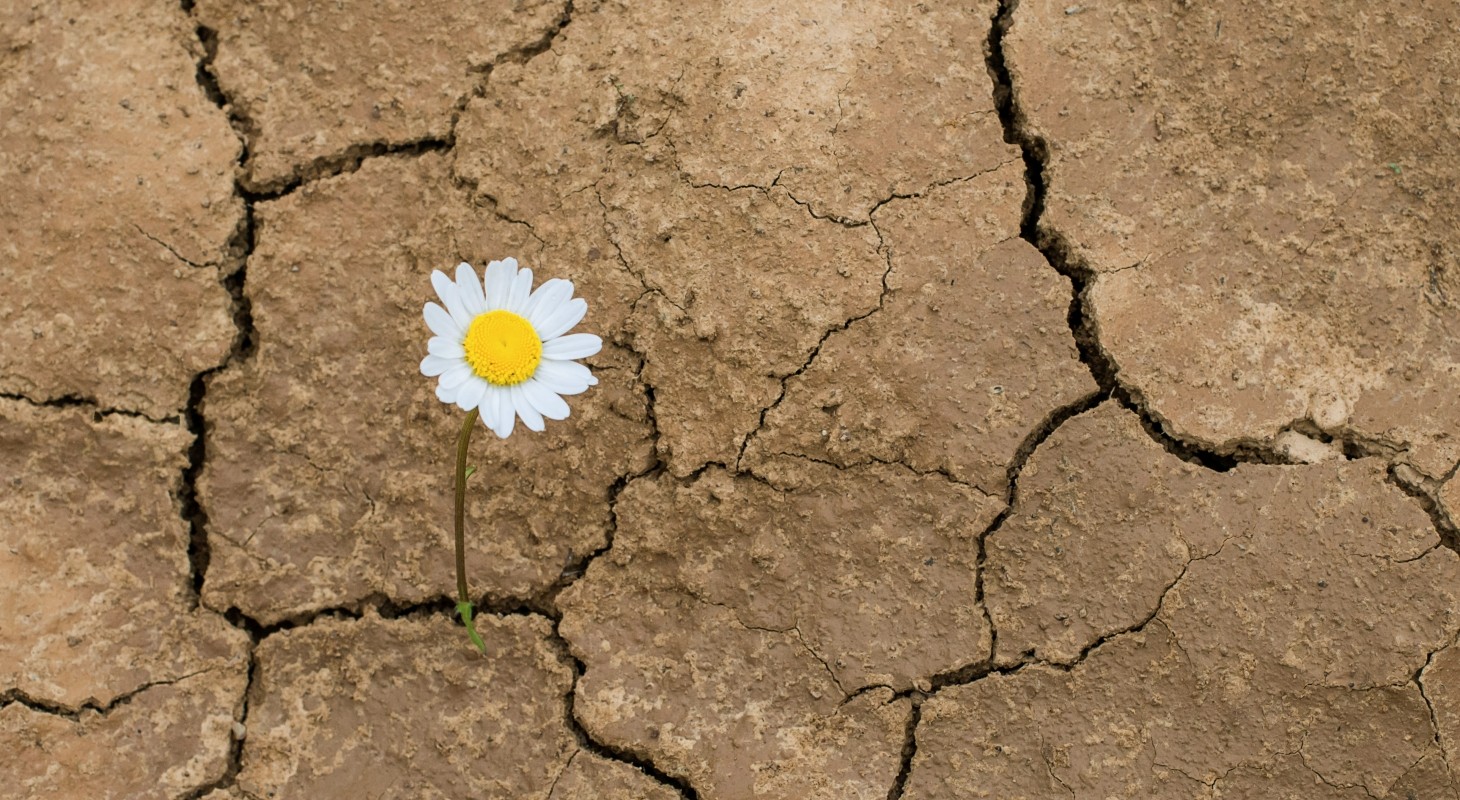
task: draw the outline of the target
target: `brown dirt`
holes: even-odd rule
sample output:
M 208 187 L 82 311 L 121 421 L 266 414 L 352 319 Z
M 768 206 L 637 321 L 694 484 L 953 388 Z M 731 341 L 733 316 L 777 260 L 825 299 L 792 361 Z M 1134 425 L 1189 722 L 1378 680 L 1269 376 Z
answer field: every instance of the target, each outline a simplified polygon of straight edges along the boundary
M 1460 798 L 1460 311 L 1458 17 L 1434 4 L 1134 2 L 823 3 L 403 2 L 372 9 L 198 0 L 196 4 L 19 4 L 0 16 L 0 446 L 0 798 L 811 798 Z M 430 270 L 507 256 L 576 284 L 606 348 L 590 362 L 600 382 L 544 433 L 475 442 L 467 558 L 489 656 L 472 651 L 452 613 L 450 450 L 459 420 L 418 373 Z

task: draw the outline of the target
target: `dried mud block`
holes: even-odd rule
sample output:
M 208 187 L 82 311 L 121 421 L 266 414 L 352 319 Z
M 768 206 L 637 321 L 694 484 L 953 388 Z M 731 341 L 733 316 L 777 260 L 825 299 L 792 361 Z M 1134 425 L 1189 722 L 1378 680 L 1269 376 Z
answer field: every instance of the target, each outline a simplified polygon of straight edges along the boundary
M 1257 768 L 1258 775 L 1236 776 L 1236 786 L 1268 776 L 1298 797 L 1306 777 L 1275 777 L 1281 754 L 1294 754 L 1329 787 L 1358 787 L 1374 797 L 1395 796 L 1395 786 L 1451 786 L 1449 775 L 1421 763 L 1443 757 L 1416 674 L 1460 629 L 1460 558 L 1442 545 L 1419 505 L 1388 481 L 1383 465 L 1370 460 L 1300 467 L 1244 465 L 1224 474 L 1198 470 L 1144 441 L 1133 415 L 1107 405 L 1067 422 L 1029 460 L 1014 513 L 987 541 L 986 595 L 999 647 L 998 662 L 1055 656 L 1069 666 L 1037 663 L 941 692 L 925 705 L 908 798 L 1046 796 L 1071 786 L 1095 796 L 1207 797 L 1204 788 L 1239 766 Z M 1432 698 L 1442 695 L 1442 654 L 1423 676 Z M 1074 465 L 1102 464 L 1093 476 Z M 1099 555 L 1119 551 L 1120 562 Z
M 719 6 L 709 15 L 681 9 L 677 37 L 695 43 L 696 60 L 709 68 L 684 68 L 672 92 L 681 102 L 664 127 L 688 176 L 697 184 L 783 186 L 817 215 L 865 222 L 875 205 L 892 197 L 920 192 L 938 183 L 977 174 L 1018 159 L 1015 147 L 1004 142 L 983 51 L 997 3 L 985 0 L 962 6 L 920 5 L 884 0 L 847 6 L 831 0 L 800 0 L 791 4 L 762 0 L 752 3 Z
M 1260 682 L 1270 675 L 1300 676 L 1306 684 L 1357 688 L 1408 683 L 1429 654 L 1453 638 L 1460 625 L 1460 558 L 1441 545 L 1422 509 L 1390 483 L 1381 467 L 1371 462 L 1353 462 L 1326 468 L 1238 467 L 1256 484 L 1279 483 L 1268 504 L 1227 520 L 1234 530 L 1247 531 L 1211 557 L 1195 559 L 1165 598 L 1161 611 L 1196 666 L 1222 673 L 1235 683 Z M 1234 659 L 1230 639 L 1236 637 L 1248 660 Z
M 233 171 L 240 147 L 223 112 L 210 103 L 194 79 L 200 46 L 189 22 L 175 5 L 125 0 L 104 6 L 73 2 L 31 4 L 0 16 L 0 177 L 5 189 L 0 206 L 0 391 L 40 400 L 76 396 L 157 418 L 177 415 L 187 403 L 192 376 L 223 361 L 234 337 L 228 293 L 219 282 L 218 266 L 226 260 L 229 240 L 242 220 L 242 203 L 234 196 Z
M 566 192 L 592 185 L 604 172 L 601 155 L 611 142 L 637 144 L 658 137 L 673 142 L 676 161 L 691 182 L 729 187 L 782 185 L 819 216 L 864 223 L 877 203 L 986 171 L 1017 159 L 1017 149 L 1004 142 L 983 53 L 996 3 L 989 0 L 954 9 L 881 1 L 846 5 L 822 0 L 708 4 L 659 2 L 582 4 L 550 50 L 525 65 L 495 71 L 482 97 L 469 103 L 461 124 L 462 170 L 515 214 L 529 217 Z
M 316 174 L 327 161 L 353 158 L 374 149 L 449 138 L 456 113 L 498 60 L 545 40 L 559 24 L 567 5 L 559 0 L 495 0 L 466 4 L 438 4 L 419 0 L 366 7 L 322 3 L 299 13 L 278 2 L 258 4 L 239 0 L 201 0 L 194 10 L 200 23 L 217 34 L 217 53 L 209 68 L 249 138 L 246 181 L 254 191 L 274 191 Z
M 240 713 L 247 680 L 247 664 L 240 663 L 234 668 L 205 670 L 169 683 L 152 686 L 107 710 L 84 710 L 73 716 L 34 710 L 18 702 L 0 708 L 0 788 L 0 798 L 93 798 L 101 800 L 147 797 L 181 797 L 222 779 L 229 767 L 236 719 Z
M 891 201 L 876 212 L 873 220 L 891 260 L 886 295 L 877 311 L 826 337 L 810 367 L 786 381 L 784 399 L 766 414 L 764 428 L 752 438 L 745 455 L 751 465 L 766 454 L 791 453 L 846 466 L 873 461 L 904 463 L 921 472 L 941 471 L 1001 498 L 1008 490 L 1008 465 L 1024 440 L 1052 411 L 1096 390 L 1097 386 L 1081 362 L 1066 321 L 1071 288 L 1068 280 L 1055 273 L 1034 248 L 1018 238 L 1025 186 L 1022 166 L 1010 166 L 976 179 L 934 189 L 924 197 Z
M 204 670 L 244 669 L 248 637 L 214 614 L 193 609 L 188 527 L 174 498 L 191 438 L 180 426 L 155 424 L 138 418 L 114 415 L 93 423 L 91 410 L 40 409 L 23 402 L 4 400 L 0 402 L 0 494 L 0 585 L 9 587 L 0 598 L 0 698 L 10 692 L 73 712 L 85 707 L 105 707 L 149 684 L 172 682 Z
M 975 591 L 978 536 L 1002 509 L 1002 503 L 940 476 L 919 476 L 899 467 L 877 466 L 846 471 L 788 458 L 767 472 L 779 486 L 712 468 L 687 487 L 670 478 L 633 482 L 618 499 L 615 547 L 602 558 L 612 565 L 590 573 L 589 583 L 637 586 L 652 592 L 685 592 L 707 603 L 732 610 L 750 628 L 794 633 L 808 650 L 818 655 L 846 695 L 876 685 L 905 691 L 939 674 L 988 659 L 990 633 Z M 595 609 L 580 602 L 573 606 L 591 619 Z
M 1059 235 L 1072 260 L 1098 272 L 1090 297 L 1102 345 L 1119 367 L 1119 378 L 1180 436 L 1223 451 L 1252 441 L 1267 444 L 1294 421 L 1306 420 L 1333 434 L 1377 440 L 1408 451 L 1406 458 L 1431 477 L 1441 475 L 1460 459 L 1460 266 L 1460 201 L 1452 187 L 1459 176 L 1460 52 L 1448 45 L 1460 34 L 1460 20 L 1448 8 L 1409 2 L 1377 12 L 1353 0 L 1316 5 L 1297 1 L 1173 5 L 1155 1 L 1085 6 L 1073 15 L 1063 1 L 1021 2 L 1005 42 L 1015 95 L 1028 132 L 1048 142 L 1045 231 Z
M 1193 659 L 1213 668 L 1230 661 L 1229 642 L 1213 639 L 1209 647 L 1190 641 L 1187 632 L 1238 623 L 1245 652 L 1302 673 L 1315 685 L 1384 685 L 1408 679 L 1414 654 L 1433 650 L 1460 625 L 1460 567 L 1453 552 L 1440 548 L 1433 526 L 1417 504 L 1388 482 L 1380 464 L 1333 462 L 1302 468 L 1245 464 L 1220 474 L 1183 462 L 1148 439 L 1135 416 L 1108 403 L 1065 424 L 1038 449 L 1021 475 L 1021 494 L 1012 514 L 987 540 L 986 600 L 998 635 L 998 662 L 1008 665 L 1029 657 L 1069 664 L 1103 638 L 1141 624 L 1161 608 Z M 1364 628 L 1390 631 L 1375 641 L 1358 635 Z
M 1228 539 L 1246 532 L 1240 521 L 1251 507 L 1269 507 L 1272 491 L 1258 482 L 1233 480 L 1231 473 L 1217 474 L 1171 455 L 1146 435 L 1137 417 L 1111 401 L 1067 421 L 1036 449 L 1020 474 L 1019 493 L 1011 515 L 986 540 L 985 597 L 998 637 L 997 661 L 1008 666 L 1026 658 L 1069 664 L 1102 638 L 1134 626 L 1148 618 L 1191 559 L 1213 555 Z
M 644 157 L 623 157 L 613 176 L 599 184 L 611 235 L 630 269 L 640 276 L 646 289 L 627 326 L 635 351 L 645 355 L 644 378 L 655 390 L 660 452 L 676 475 L 685 476 L 709 462 L 733 464 L 744 441 L 779 394 L 781 378 L 800 370 L 827 332 L 875 309 L 888 265 L 872 227 L 849 228 L 814 219 L 782 190 L 693 188 L 646 148 Z
M 972 684 L 947 688 L 923 703 L 916 749 L 904 796 L 910 800 L 953 800 L 957 798 L 1054 798 L 1063 796 L 1201 798 L 1203 786 L 1155 762 L 1147 731 L 1185 709 L 1184 693 L 1192 688 L 1182 672 L 1181 657 L 1168 637 L 1147 632 L 1115 641 L 1071 674 L 1040 665 L 1009 675 L 993 674 Z M 1158 624 L 1152 630 L 1166 633 Z
M 1353 690 L 1313 687 L 1291 678 L 1264 685 L 1241 683 L 1194 666 L 1169 628 L 1159 618 L 1140 631 L 1111 640 L 1070 671 L 1039 664 L 942 691 L 923 705 L 918 744 L 905 795 L 910 800 L 1057 796 L 1196 798 L 1349 798 L 1351 786 L 1362 797 L 1405 797 L 1404 786 L 1426 786 L 1439 791 L 1418 796 L 1448 797 L 1453 788 L 1446 772 L 1434 770 L 1443 754 L 1436 745 L 1424 701 L 1413 684 Z M 1233 660 L 1244 658 L 1234 643 Z
M 1313 711 L 1305 725 L 1302 753 L 1305 764 L 1330 784 L 1363 787 L 1371 797 L 1396 796 L 1391 787 L 1424 758 L 1442 758 L 1429 708 L 1417 685 L 1412 682 L 1407 684 L 1363 688 L 1357 691 L 1346 689 L 1328 689 L 1314 693 L 1312 699 Z
M 431 153 L 413 159 L 373 158 L 354 173 L 324 180 L 258 208 L 257 246 L 249 265 L 248 291 L 259 342 L 255 356 L 210 381 L 207 404 L 209 454 L 199 492 L 209 516 L 212 556 L 202 598 L 213 609 L 239 608 L 266 624 L 317 608 L 354 604 L 375 593 L 406 603 L 452 594 L 454 587 L 452 528 L 454 445 L 464 413 L 440 403 L 418 369 L 429 334 L 419 310 L 432 297 L 429 272 L 467 260 L 483 268 L 488 260 L 514 254 L 541 279 L 572 278 L 591 308 L 582 329 L 610 336 L 599 315 L 622 315 L 621 268 L 612 258 L 573 262 L 583 245 L 603 249 L 601 215 L 580 230 L 559 222 L 564 238 L 544 246 L 525 229 L 478 209 L 451 183 L 444 158 Z M 572 416 L 538 435 L 521 429 L 505 442 L 479 428 L 470 459 L 477 469 L 468 486 L 468 564 L 474 590 L 498 597 L 531 595 L 554 585 L 569 562 L 604 545 L 610 524 L 609 493 L 617 479 L 649 468 L 651 449 L 647 402 L 631 361 L 613 347 L 592 360 L 601 384 L 572 400 Z
M 359 620 L 326 619 L 270 637 L 258 646 L 255 679 L 250 690 L 248 732 L 238 786 L 251 797 L 462 797 L 533 799 L 591 797 L 601 786 L 606 793 L 645 785 L 597 762 L 601 757 L 580 750 L 565 717 L 565 699 L 572 686 L 572 672 L 551 644 L 551 623 L 542 617 L 482 615 L 476 620 L 489 654 L 484 658 L 466 643 L 464 630 L 444 617 L 386 620 L 369 611 Z M 553 792 L 554 783 L 569 773 L 584 793 Z
M 881 687 L 847 699 L 829 669 L 795 632 L 746 626 L 733 608 L 698 599 L 684 589 L 653 590 L 602 579 L 597 562 L 586 579 L 569 588 L 564 596 L 566 613 L 559 629 L 587 668 L 577 687 L 574 713 L 595 740 L 650 761 L 666 773 L 687 780 L 705 800 L 762 797 L 883 799 L 896 774 L 910 706 Z

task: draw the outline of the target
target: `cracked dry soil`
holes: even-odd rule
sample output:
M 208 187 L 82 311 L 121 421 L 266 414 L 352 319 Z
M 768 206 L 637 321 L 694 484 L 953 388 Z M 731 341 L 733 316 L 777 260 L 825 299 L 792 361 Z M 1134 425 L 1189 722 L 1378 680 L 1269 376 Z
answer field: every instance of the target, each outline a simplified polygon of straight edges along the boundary
M 368 4 L 56 0 L 0 7 L 0 798 L 357 798 L 1293 798 L 1460 798 L 1460 196 L 1460 13 L 1443 3 L 978 0 L 956 4 L 541 0 Z M 451 613 L 450 446 L 458 420 L 417 373 L 430 270 L 512 254 L 540 273 L 573 278 L 607 347 L 591 363 L 601 382 L 544 434 L 477 440 L 467 553 L 490 657 L 475 654 Z

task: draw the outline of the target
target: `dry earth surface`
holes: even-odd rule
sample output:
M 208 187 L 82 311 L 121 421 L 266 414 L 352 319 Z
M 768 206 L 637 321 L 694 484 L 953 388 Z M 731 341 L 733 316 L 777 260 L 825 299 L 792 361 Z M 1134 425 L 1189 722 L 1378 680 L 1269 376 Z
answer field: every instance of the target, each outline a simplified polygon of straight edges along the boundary
M 1367 798 L 1460 799 L 1460 49 L 1460 14 L 1445 2 L 979 0 L 967 2 L 481 0 L 469 3 L 11 2 L 0 12 L 0 798 L 825 798 Z M 431 270 L 507 256 L 576 284 L 607 347 L 590 361 L 601 382 L 545 433 L 476 441 L 467 556 L 489 656 L 471 650 L 454 615 L 450 529 L 453 414 L 418 373 Z

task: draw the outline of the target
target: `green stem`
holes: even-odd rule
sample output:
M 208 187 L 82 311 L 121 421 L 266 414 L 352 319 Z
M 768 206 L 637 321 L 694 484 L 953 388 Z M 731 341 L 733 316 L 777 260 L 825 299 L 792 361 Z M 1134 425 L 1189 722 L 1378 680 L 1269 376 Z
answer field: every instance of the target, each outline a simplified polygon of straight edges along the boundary
M 471 436 L 479 415 L 477 409 L 472 409 L 467 415 L 458 438 L 455 489 L 455 550 L 458 597 L 457 609 L 472 642 L 485 655 L 485 644 L 475 629 L 473 619 L 473 605 L 470 600 L 467 584 L 465 564 L 464 519 L 465 488 L 467 476 L 466 460 Z

